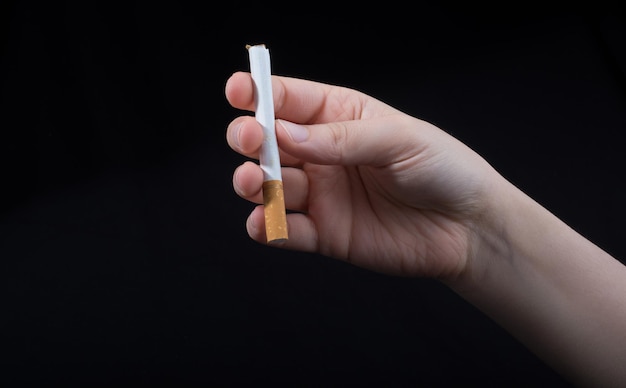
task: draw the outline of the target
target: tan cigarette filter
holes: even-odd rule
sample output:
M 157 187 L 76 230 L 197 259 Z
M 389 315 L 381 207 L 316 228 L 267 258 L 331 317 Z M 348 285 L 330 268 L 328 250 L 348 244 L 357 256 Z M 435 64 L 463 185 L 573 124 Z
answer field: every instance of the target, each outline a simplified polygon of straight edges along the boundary
M 285 204 L 284 199 L 283 184 L 281 180 L 269 180 L 262 183 L 263 184 L 264 211 L 267 242 L 270 243 L 283 241 L 288 239 Z

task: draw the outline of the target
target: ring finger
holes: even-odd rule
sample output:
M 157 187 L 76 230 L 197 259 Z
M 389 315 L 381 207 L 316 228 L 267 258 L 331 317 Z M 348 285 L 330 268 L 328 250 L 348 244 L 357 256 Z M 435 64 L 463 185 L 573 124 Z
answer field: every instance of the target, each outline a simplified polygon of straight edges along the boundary
M 306 212 L 308 208 L 307 203 L 309 188 L 308 179 L 304 171 L 298 168 L 282 167 L 281 172 L 284 189 L 285 203 L 286 208 L 293 211 Z M 233 187 L 236 193 L 241 197 L 253 203 L 262 204 L 263 202 L 262 186 L 263 182 L 263 172 L 258 165 L 250 161 L 246 161 L 236 169 L 233 175 Z

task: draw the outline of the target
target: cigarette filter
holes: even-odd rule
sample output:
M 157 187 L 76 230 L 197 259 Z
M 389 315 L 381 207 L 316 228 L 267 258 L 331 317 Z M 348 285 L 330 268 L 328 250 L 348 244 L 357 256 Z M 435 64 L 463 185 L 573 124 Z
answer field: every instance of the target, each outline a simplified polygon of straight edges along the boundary
M 250 70 L 254 85 L 255 99 L 255 118 L 263 128 L 264 138 L 260 151 L 259 162 L 264 175 L 263 190 L 264 208 L 267 242 L 270 243 L 288 240 L 285 205 L 280 161 L 275 129 L 275 120 L 271 78 L 271 71 L 269 51 L 264 44 L 246 46 L 249 54 Z

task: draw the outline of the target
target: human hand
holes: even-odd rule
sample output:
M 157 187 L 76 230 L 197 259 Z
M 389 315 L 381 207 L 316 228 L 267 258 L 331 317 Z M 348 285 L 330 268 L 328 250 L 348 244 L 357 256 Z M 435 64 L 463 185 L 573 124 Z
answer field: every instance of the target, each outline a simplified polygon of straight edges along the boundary
M 277 138 L 279 145 L 286 205 L 289 239 L 281 244 L 282 248 L 318 253 L 383 273 L 406 276 L 426 276 L 444 279 L 460 276 L 477 250 L 477 229 L 488 210 L 490 191 L 499 176 L 487 162 L 465 145 L 435 126 L 406 114 L 376 99 L 355 90 L 300 79 L 272 76 Z M 239 196 L 259 205 L 251 213 L 246 224 L 250 238 L 265 244 L 262 186 L 263 175 L 259 165 L 247 160 L 236 169 L 233 178 L 234 189 Z M 227 128 L 227 142 L 234 151 L 257 160 L 263 138 L 262 129 L 253 116 L 236 117 Z M 228 79 L 225 88 L 226 98 L 233 107 L 248 111 L 254 110 L 253 84 L 249 73 L 237 72 Z

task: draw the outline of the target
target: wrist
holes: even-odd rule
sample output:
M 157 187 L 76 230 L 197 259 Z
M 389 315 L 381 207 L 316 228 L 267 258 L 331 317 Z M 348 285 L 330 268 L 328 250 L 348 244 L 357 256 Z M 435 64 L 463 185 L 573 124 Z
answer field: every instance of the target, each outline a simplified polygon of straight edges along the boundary
M 517 212 L 531 205 L 533 201 L 512 184 L 499 175 L 484 189 L 483 204 L 472 223 L 469 248 L 464 268 L 455 277 L 442 280 L 445 284 L 461 295 L 476 292 L 479 287 L 484 286 L 486 280 L 494 270 L 494 266 L 499 266 L 499 262 L 509 260 L 514 257 L 513 252 L 515 242 L 511 240 L 511 233 L 515 222 L 520 219 Z
M 624 380 L 623 361 L 606 363 L 605 360 L 626 360 L 623 344 L 626 339 L 622 325 L 626 318 L 623 297 L 626 293 L 626 267 L 568 226 L 557 217 L 511 184 L 506 182 L 490 192 L 491 203 L 474 229 L 474 245 L 463 272 L 456 278 L 444 282 L 454 291 L 507 330 L 538 356 L 562 374 L 586 385 L 612 386 Z

